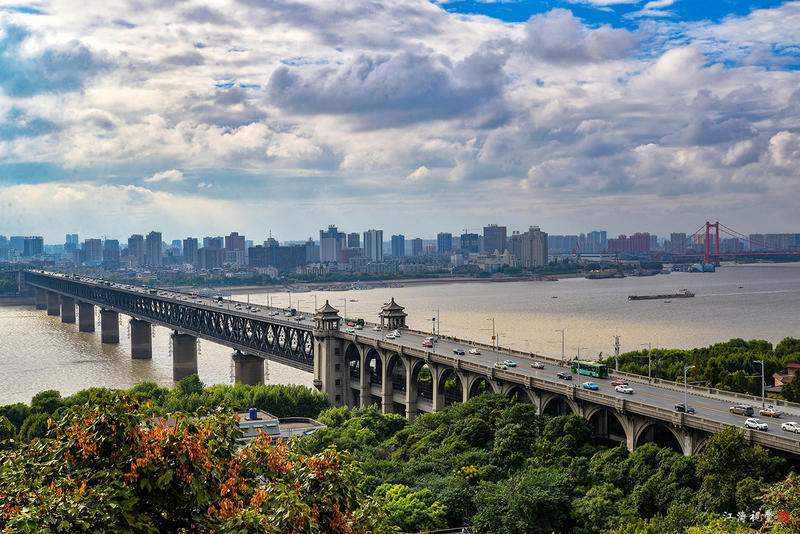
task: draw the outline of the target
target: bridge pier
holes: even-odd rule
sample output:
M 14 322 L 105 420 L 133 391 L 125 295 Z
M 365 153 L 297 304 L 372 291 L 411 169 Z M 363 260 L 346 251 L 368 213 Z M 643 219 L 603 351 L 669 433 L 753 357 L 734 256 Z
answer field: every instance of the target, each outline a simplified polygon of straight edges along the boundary
M 79 314 L 78 319 L 79 332 L 95 332 L 95 317 L 94 306 L 93 304 L 78 301 L 78 310 Z
M 52 316 L 58 316 L 60 313 L 60 308 L 59 295 L 56 293 L 48 291 L 47 294 L 47 315 Z
M 133 359 L 152 359 L 152 331 L 151 324 L 146 321 L 131 318 L 129 323 L 131 334 L 131 354 Z
M 40 310 L 47 310 L 47 294 L 46 290 L 37 287 L 35 290 L 35 309 Z
M 182 334 L 177 332 L 171 333 L 172 346 L 173 368 L 173 380 L 177 382 L 182 379 L 197 373 L 197 338 L 187 334 Z
M 264 360 L 256 356 L 235 351 L 232 357 L 234 364 L 234 373 L 235 383 L 239 383 L 252 386 L 257 385 L 264 384 Z
M 61 296 L 60 300 L 61 308 L 61 321 L 64 323 L 74 324 L 76 319 L 75 310 L 75 300 L 71 297 Z
M 119 316 L 118 312 L 111 310 L 101 309 L 100 313 L 101 323 L 101 342 L 108 344 L 119 344 Z
M 418 402 L 418 384 L 413 375 L 413 364 L 407 357 L 404 361 L 406 376 L 406 394 L 405 405 L 406 417 L 411 424 L 418 414 L 417 400 Z

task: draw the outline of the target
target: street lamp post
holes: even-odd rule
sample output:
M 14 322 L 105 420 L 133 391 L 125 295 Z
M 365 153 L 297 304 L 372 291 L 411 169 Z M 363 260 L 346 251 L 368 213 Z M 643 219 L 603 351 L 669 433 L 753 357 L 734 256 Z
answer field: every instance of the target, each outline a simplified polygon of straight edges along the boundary
M 687 375 L 687 371 L 695 367 L 694 365 L 684 366 L 684 413 L 688 413 L 688 394 Z
M 651 356 L 651 341 L 646 344 L 648 347 L 648 383 L 651 383 L 651 363 L 652 365 Z M 645 344 L 641 344 L 641 346 L 645 346 Z
M 561 360 L 562 366 L 564 365 L 565 361 L 565 331 L 563 327 L 562 329 L 556 330 L 554 331 L 562 333 L 561 334 Z
M 344 304 L 344 319 L 345 325 L 347 322 L 347 313 L 346 309 L 347 303 L 347 299 L 345 298 L 346 299 L 342 299 Z
M 619 371 L 619 360 L 618 362 L 620 345 L 619 340 L 620 336 L 619 335 L 615 335 L 615 371 Z
M 582 349 L 586 349 L 586 347 L 577 347 L 577 358 L 580 362 L 580 350 Z
M 765 406 L 765 392 L 764 369 L 764 360 L 763 359 L 759 360 L 753 360 L 754 363 L 761 363 L 761 373 L 760 377 L 761 381 L 761 386 L 762 394 L 761 392 L 762 402 L 762 408 L 766 407 Z
M 495 330 L 495 319 L 493 318 L 488 318 L 485 320 L 493 322 L 492 323 L 492 350 L 495 350 L 495 337 L 496 339 Z

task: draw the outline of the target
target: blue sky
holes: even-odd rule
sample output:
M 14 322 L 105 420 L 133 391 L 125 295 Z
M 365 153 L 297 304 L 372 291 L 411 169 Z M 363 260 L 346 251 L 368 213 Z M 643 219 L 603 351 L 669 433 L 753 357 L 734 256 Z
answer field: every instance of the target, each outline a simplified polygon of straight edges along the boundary
M 0 2 L 0 234 L 42 234 L 55 243 L 67 232 L 120 238 L 157 228 L 170 238 L 238 231 L 259 242 L 271 231 L 281 239 L 303 239 L 332 223 L 349 232 L 374 228 L 419 238 L 497 223 L 523 230 L 533 224 L 555 234 L 605 229 L 612 233 L 692 231 L 710 218 L 740 231 L 800 231 L 800 1 L 694 2 L 688 0 L 520 2 L 345 0 L 221 0 L 209 1 L 111 0 L 76 10 L 71 0 L 37 0 L 26 5 Z

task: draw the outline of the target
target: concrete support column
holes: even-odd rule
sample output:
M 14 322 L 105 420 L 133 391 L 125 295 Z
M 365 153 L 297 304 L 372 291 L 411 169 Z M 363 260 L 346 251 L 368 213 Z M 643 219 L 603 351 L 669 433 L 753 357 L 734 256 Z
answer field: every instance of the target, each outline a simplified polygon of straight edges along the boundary
M 131 354 L 133 359 L 152 359 L 152 331 L 151 324 L 146 321 L 131 318 L 130 322 L 131 340 Z
M 369 370 L 366 366 L 366 358 L 364 353 L 365 349 L 360 356 L 360 379 L 359 388 L 360 392 L 359 405 L 360 408 L 365 408 L 371 405 L 372 402 L 371 397 L 370 374 Z
M 406 413 L 406 417 L 410 423 L 414 421 L 418 413 L 417 405 L 418 397 L 418 384 L 413 375 L 413 362 L 409 359 L 404 360 L 406 375 L 406 397 L 405 401 Z
M 383 355 L 382 358 L 381 374 L 382 372 L 381 395 L 381 409 L 383 414 L 393 413 L 394 406 L 393 397 L 393 391 L 392 376 L 389 372 L 388 365 L 389 355 Z
M 47 314 L 50 316 L 58 316 L 60 313 L 60 307 L 59 294 L 47 291 Z
M 197 338 L 191 335 L 174 332 L 171 336 L 172 344 L 173 366 L 173 380 L 178 381 L 191 375 L 197 373 Z
M 82 302 L 78 302 L 78 309 L 79 314 L 78 319 L 79 332 L 95 332 L 95 313 L 93 304 Z
M 61 319 L 63 323 L 74 324 L 76 319 L 75 310 L 75 302 L 74 298 L 62 296 L 60 300 L 61 300 Z
M 443 368 L 436 366 L 430 363 L 428 365 L 431 371 L 432 387 L 432 408 L 433 412 L 441 411 L 445 406 L 444 389 L 443 384 L 440 384 Z
M 466 403 L 469 399 L 469 395 L 472 384 L 472 382 L 469 378 L 469 376 L 461 372 L 456 371 L 456 375 L 457 375 L 462 388 L 462 403 Z
M 111 310 L 101 309 L 100 313 L 101 323 L 101 342 L 108 344 L 119 344 L 119 316 L 118 312 Z
M 258 385 L 264 383 L 264 360 L 256 356 L 235 351 L 232 357 L 234 362 L 234 372 L 235 382 L 247 385 Z
M 46 290 L 39 288 L 35 288 L 35 308 L 38 310 L 47 310 L 47 294 Z

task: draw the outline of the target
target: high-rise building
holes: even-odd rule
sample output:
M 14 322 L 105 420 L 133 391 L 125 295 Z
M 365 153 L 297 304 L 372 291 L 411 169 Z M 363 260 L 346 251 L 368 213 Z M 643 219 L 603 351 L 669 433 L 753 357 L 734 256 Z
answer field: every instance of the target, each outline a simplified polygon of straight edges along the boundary
M 83 253 L 84 260 L 89 263 L 102 261 L 103 257 L 102 252 L 102 240 L 92 238 L 84 240 Z
M 224 249 L 224 240 L 222 236 L 214 237 L 207 236 L 203 238 L 203 248 L 211 248 Z
M 196 238 L 187 237 L 187 238 L 183 240 L 182 246 L 183 250 L 183 262 L 192 265 L 196 265 L 198 261 L 198 239 Z
M 145 253 L 146 265 L 153 267 L 160 267 L 162 264 L 162 235 L 160 232 L 152 231 L 146 236 L 145 245 Z
M 24 238 L 22 256 L 25 257 L 31 257 L 40 256 L 44 254 L 44 244 L 42 236 L 29 236 Z
M 7 261 L 8 257 L 9 245 L 6 236 L 0 234 L 0 261 Z
M 320 230 L 320 261 L 324 263 L 330 262 L 334 263 L 339 261 L 340 252 L 345 246 L 346 236 L 343 232 L 339 232 L 335 225 L 329 225 L 328 230 Z
M 686 233 L 670 233 L 670 245 L 669 252 L 676 254 L 682 254 L 686 252 Z
M 538 267 L 546 265 L 548 261 L 548 238 L 547 233 L 541 231 L 538 226 L 532 226 L 528 231 L 521 235 L 521 248 L 519 260 L 522 266 L 529 267 Z
M 357 232 L 353 232 L 348 234 L 347 235 L 347 241 L 346 246 L 349 248 L 361 248 L 360 239 L 360 234 Z
M 225 237 L 225 261 L 235 265 L 241 265 L 245 263 L 245 236 L 240 235 L 236 232 L 232 232 L 230 235 Z
M 306 264 L 313 263 L 320 263 L 320 246 L 315 243 L 313 239 L 309 237 L 305 244 L 306 254 Z
M 490 224 L 483 228 L 483 251 L 491 254 L 496 251 L 501 255 L 506 249 L 506 244 L 507 228 L 504 226 L 499 226 L 496 224 Z
M 391 249 L 393 257 L 397 258 L 405 256 L 405 240 L 404 235 L 400 234 L 398 235 L 393 235 L 391 238 Z
M 470 233 L 466 233 L 461 235 L 460 239 L 461 243 L 461 250 L 464 252 L 474 253 L 478 253 L 480 249 L 480 237 L 478 234 Z
M 439 254 L 449 254 L 452 250 L 452 233 L 438 233 L 437 238 L 437 249 Z
M 20 255 L 24 250 L 24 244 L 25 236 L 10 236 L 9 239 L 10 248 L 16 250 Z
M 412 246 L 412 256 L 419 256 L 423 254 L 423 240 L 420 238 L 415 238 L 411 240 Z
M 214 269 L 222 266 L 223 262 L 224 249 L 216 247 L 203 247 L 198 250 L 198 268 L 203 269 Z
M 135 233 L 128 238 L 128 256 L 134 259 L 137 266 L 145 266 L 145 257 L 144 236 Z
M 378 262 L 383 261 L 383 231 L 371 229 L 363 233 L 364 243 L 364 256 L 372 261 Z
M 65 245 L 68 244 L 72 244 L 76 246 L 76 247 L 79 245 L 78 234 L 74 233 L 72 234 L 66 234 Z
M 115 239 L 106 239 L 104 243 L 103 242 L 102 259 L 103 261 L 112 263 L 119 262 L 120 258 L 120 252 L 119 241 Z

